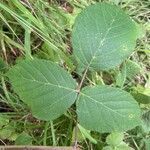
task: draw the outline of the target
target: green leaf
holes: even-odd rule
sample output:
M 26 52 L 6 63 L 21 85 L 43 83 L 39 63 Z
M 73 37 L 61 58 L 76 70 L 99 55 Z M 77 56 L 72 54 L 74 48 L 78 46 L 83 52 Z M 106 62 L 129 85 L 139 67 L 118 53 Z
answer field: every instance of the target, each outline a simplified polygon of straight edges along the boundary
M 73 129 L 72 134 L 72 138 L 71 142 L 74 143 L 75 141 L 75 137 L 78 137 L 78 142 L 83 142 L 85 140 L 85 136 L 84 138 L 82 134 L 79 129 L 78 131 L 76 128 L 76 125 Z
M 115 150 L 110 146 L 106 146 L 101 150 Z
M 0 129 L 4 126 L 6 126 L 9 122 L 9 118 L 8 120 L 5 116 L 1 115 L 0 116 Z
M 11 140 L 11 136 L 15 131 L 15 129 L 9 124 L 5 126 L 1 129 L 0 130 L 0 139 L 6 139 Z
M 138 33 L 138 37 L 139 39 L 143 38 L 146 34 L 146 29 L 144 25 L 142 24 L 140 24 L 136 23 L 136 25 Z
M 34 116 L 39 119 L 44 120 L 51 120 L 55 119 L 64 113 L 74 102 L 77 96 L 77 94 L 75 90 L 76 86 L 75 82 L 69 74 L 63 69 L 56 64 L 52 62 L 44 60 L 36 59 L 32 60 L 25 60 L 21 62 L 12 68 L 7 74 L 10 80 L 15 91 L 26 104 L 28 104 L 32 111 Z
M 122 144 L 118 146 L 117 146 L 115 150 L 134 150 L 134 149 L 130 147 L 125 143 Z
M 133 97 L 140 103 L 145 104 L 149 104 L 150 102 L 150 88 L 146 88 L 141 86 L 137 86 L 137 88 L 136 86 L 132 92 Z
M 150 148 L 150 138 L 146 139 L 145 140 L 145 150 L 149 150 Z
M 135 99 L 140 103 L 145 104 L 149 104 L 150 102 L 150 96 L 146 95 L 147 94 L 140 93 L 136 92 L 138 93 L 134 93 L 132 94 Z
M 106 140 L 107 144 L 112 146 L 113 147 L 120 145 L 120 144 L 123 140 L 124 136 L 123 133 L 114 132 L 112 133 L 111 134 L 107 136 Z
M 119 132 L 127 130 L 133 128 L 138 125 L 139 125 L 140 121 L 140 110 L 137 103 L 132 97 L 130 94 L 120 89 L 107 86 L 97 86 L 95 87 L 86 87 L 82 89 L 77 102 L 77 111 L 79 122 L 81 125 L 87 129 L 102 132 L 112 132 L 114 131 Z
M 5 129 L 1 129 L 0 132 L 0 139 L 4 139 L 2 140 L 6 139 L 9 139 L 10 135 L 11 137 L 12 131 L 12 130 L 8 128 L 3 128 Z
M 122 88 L 125 82 L 126 78 L 126 66 L 124 63 L 122 67 L 120 72 L 119 70 L 119 72 L 116 78 L 116 86 L 121 87 Z
M 57 53 L 52 49 L 51 48 L 48 43 L 44 42 L 46 43 L 43 43 L 43 44 L 40 51 L 37 53 L 36 54 L 37 57 L 43 59 L 50 60 L 54 62 L 58 62 L 60 58 L 59 57 Z
M 138 37 L 137 29 L 135 23 L 131 20 L 129 16 L 124 13 L 121 9 L 114 5 L 112 5 L 105 3 L 99 3 L 90 6 L 81 12 L 81 13 L 76 19 L 72 35 L 72 43 L 74 51 L 74 55 L 75 55 L 80 64 L 84 65 L 86 67 L 93 68 L 97 70 L 107 70 L 116 67 L 130 55 L 134 49 L 136 43 L 137 35 Z
M 142 127 L 145 133 L 146 133 L 150 132 L 150 111 L 145 112 L 142 116 Z
M 136 74 L 140 73 L 141 68 L 136 62 L 129 60 L 126 62 L 126 74 L 127 78 L 131 79 L 135 77 Z
M 26 133 L 24 132 L 20 134 L 15 141 L 15 145 L 32 145 L 32 137 Z
M 78 127 L 83 137 L 89 139 L 89 141 L 95 144 L 97 144 L 97 141 L 90 135 L 90 131 L 87 130 L 80 125 L 78 123 Z
M 3 73 L 5 73 L 8 68 L 7 64 L 5 63 L 1 57 L 0 58 L 0 77 L 4 76 L 3 75 Z
M 111 133 L 111 134 L 107 136 L 106 140 L 107 144 L 115 150 L 132 150 L 132 148 L 128 146 L 128 143 L 127 145 L 124 141 L 123 143 L 124 135 L 123 133 L 116 132 L 115 132 Z

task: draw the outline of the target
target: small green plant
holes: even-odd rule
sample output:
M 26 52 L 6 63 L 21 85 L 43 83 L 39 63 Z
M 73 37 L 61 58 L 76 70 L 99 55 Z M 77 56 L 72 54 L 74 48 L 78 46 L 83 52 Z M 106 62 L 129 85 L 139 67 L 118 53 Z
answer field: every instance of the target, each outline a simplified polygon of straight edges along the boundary
M 11 68 L 7 74 L 14 90 L 29 107 L 31 109 L 33 116 L 39 119 L 47 121 L 52 121 L 64 114 L 74 103 L 76 106 L 77 122 L 87 130 L 97 131 L 101 133 L 110 132 L 122 132 L 133 128 L 141 123 L 140 116 L 140 110 L 138 104 L 130 94 L 122 89 L 106 85 L 96 85 L 92 86 L 85 82 L 86 77 L 88 72 L 99 71 L 107 71 L 116 68 L 130 56 L 134 49 L 138 35 L 137 27 L 133 21 L 121 9 L 116 6 L 105 3 L 98 3 L 88 7 L 80 13 L 76 19 L 73 29 L 72 36 L 73 55 L 77 62 L 76 66 L 83 68 L 83 75 L 81 80 L 79 83 L 73 78 L 69 72 L 55 63 L 50 61 L 34 58 L 29 58 L 18 62 L 18 64 Z
M 105 150 L 134 150 L 132 148 L 127 145 L 129 144 L 126 144 L 123 140 L 124 136 L 123 133 L 120 133 L 115 132 L 111 133 L 111 134 L 107 136 L 106 141 L 106 143 L 109 145 L 107 146 L 106 146 L 102 149 Z

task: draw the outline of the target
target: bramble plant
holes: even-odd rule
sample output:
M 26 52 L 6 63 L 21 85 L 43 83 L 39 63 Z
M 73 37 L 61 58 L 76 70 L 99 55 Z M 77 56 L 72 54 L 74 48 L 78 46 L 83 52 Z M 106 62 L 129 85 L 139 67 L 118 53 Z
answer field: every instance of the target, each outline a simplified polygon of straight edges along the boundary
M 120 132 L 128 130 L 140 125 L 140 109 L 137 102 L 134 99 L 129 93 L 119 88 L 106 85 L 92 85 L 83 86 L 86 76 L 89 71 L 107 71 L 116 68 L 130 56 L 135 47 L 138 34 L 137 28 L 134 22 L 121 9 L 116 6 L 105 3 L 98 3 L 88 7 L 80 13 L 77 17 L 73 28 L 72 37 L 73 55 L 77 62 L 77 65 L 83 68 L 84 72 L 80 83 L 78 84 L 74 78 L 66 70 L 55 63 L 50 61 L 34 58 L 28 59 L 21 61 L 9 70 L 7 74 L 14 90 L 24 102 L 28 105 L 32 112 L 33 116 L 41 120 L 51 121 L 61 116 L 72 104 L 76 103 L 77 122 L 86 129 L 102 133 L 109 132 Z

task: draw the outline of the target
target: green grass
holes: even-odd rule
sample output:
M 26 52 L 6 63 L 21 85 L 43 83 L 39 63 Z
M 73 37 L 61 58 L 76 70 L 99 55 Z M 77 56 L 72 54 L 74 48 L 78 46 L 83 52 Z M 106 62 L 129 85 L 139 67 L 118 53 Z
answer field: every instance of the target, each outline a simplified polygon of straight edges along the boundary
M 15 144 L 15 141 L 19 135 L 23 132 L 27 133 L 32 139 L 33 145 L 46 145 L 69 146 L 74 144 L 75 140 L 75 127 L 76 121 L 73 119 L 76 115 L 73 107 L 61 117 L 52 122 L 48 122 L 40 121 L 32 117 L 29 109 L 12 90 L 9 82 L 4 73 L 13 65 L 24 58 L 32 59 L 32 57 L 36 57 L 50 60 L 58 63 L 65 68 L 70 71 L 77 80 L 80 80 L 80 77 L 76 77 L 76 73 L 81 74 L 82 68 L 77 68 L 74 64 L 71 53 L 72 53 L 72 49 L 70 41 L 72 28 L 75 18 L 80 11 L 89 5 L 96 2 L 96 0 L 69 0 L 65 2 L 58 0 L 54 0 L 50 2 L 47 0 L 25 0 L 20 2 L 17 0 L 1 0 L 0 5 L 0 49 L 1 47 L 0 56 L 1 54 L 0 62 L 0 79 L 1 77 L 0 86 L 0 115 L 5 121 L 1 129 L 1 119 L 0 122 L 0 145 L 9 144 Z M 112 3 L 114 2 L 122 8 L 138 23 L 138 27 L 140 31 L 139 37 L 135 51 L 130 58 L 142 68 L 138 74 L 134 76 L 134 78 L 127 80 L 125 86 L 122 88 L 133 93 L 134 89 L 139 90 L 139 86 L 146 88 L 150 88 L 150 8 L 150 0 L 122 0 L 126 2 L 118 3 L 118 0 L 106 0 Z M 137 150 L 143 149 L 145 147 L 149 144 L 147 141 L 150 137 L 148 125 L 150 125 L 150 118 L 148 113 L 142 117 L 145 119 L 144 127 L 139 127 L 125 133 L 124 140 L 127 143 L 132 147 Z M 80 147 L 86 150 L 97 150 L 102 149 L 102 147 L 106 145 L 105 139 L 108 134 L 100 134 L 93 132 L 90 134 L 98 141 L 98 145 L 92 144 L 90 140 L 82 138 L 78 130 L 77 132 L 78 136 L 77 140 Z M 114 84 L 115 78 L 117 71 L 113 71 L 111 72 L 97 73 L 97 72 L 89 74 L 85 80 L 91 84 L 102 84 L 100 83 Z M 150 111 L 150 104 L 142 104 L 141 107 L 143 113 Z M 9 131 L 9 136 L 6 135 Z

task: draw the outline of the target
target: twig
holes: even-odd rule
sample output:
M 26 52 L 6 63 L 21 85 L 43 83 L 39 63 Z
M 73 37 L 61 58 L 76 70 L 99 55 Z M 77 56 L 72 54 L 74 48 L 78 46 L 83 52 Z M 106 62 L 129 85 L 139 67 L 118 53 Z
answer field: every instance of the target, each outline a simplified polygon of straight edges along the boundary
M 80 83 L 78 87 L 77 86 L 77 91 L 79 94 L 84 80 L 86 76 L 87 72 L 89 68 L 89 66 L 88 66 L 85 71 L 82 78 Z
M 80 83 L 78 87 L 77 88 L 77 93 L 79 94 L 81 90 L 81 88 L 83 84 L 85 78 L 90 65 L 88 65 L 88 66 L 85 70 Z M 76 124 L 75 129 L 75 137 L 74 138 L 75 140 L 73 149 L 76 150 L 77 150 L 78 146 L 78 136 L 77 138 L 78 128 Z

